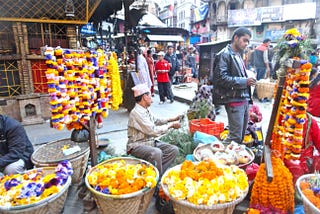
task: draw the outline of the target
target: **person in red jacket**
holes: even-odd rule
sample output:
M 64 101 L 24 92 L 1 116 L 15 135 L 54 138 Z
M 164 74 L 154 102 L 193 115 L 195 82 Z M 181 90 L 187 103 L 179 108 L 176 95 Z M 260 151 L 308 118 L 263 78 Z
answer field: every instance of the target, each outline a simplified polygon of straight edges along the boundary
M 308 106 L 307 111 L 311 114 L 316 117 L 320 117 L 320 106 L 319 108 L 320 102 L 320 77 L 319 72 L 316 68 L 312 68 L 312 70 L 310 76 L 311 82 L 309 86 L 310 89 L 309 94 L 310 94 L 308 99 L 307 102 Z
M 164 58 L 164 52 L 160 51 L 157 55 L 158 56 L 158 60 L 155 65 L 155 70 L 157 74 L 157 78 L 159 94 L 160 98 L 160 104 L 163 104 L 165 101 L 166 96 L 170 101 L 170 103 L 173 103 L 174 99 L 170 81 L 168 73 L 170 69 L 170 64 Z

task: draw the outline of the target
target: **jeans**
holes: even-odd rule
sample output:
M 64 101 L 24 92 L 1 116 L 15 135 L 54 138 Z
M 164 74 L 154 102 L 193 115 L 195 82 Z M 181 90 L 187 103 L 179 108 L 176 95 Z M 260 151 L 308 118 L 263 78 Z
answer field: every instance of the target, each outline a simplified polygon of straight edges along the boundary
M 266 68 L 264 67 L 256 67 L 257 78 L 256 76 L 257 81 L 261 79 L 264 79 L 265 77 L 266 72 Z
M 249 116 L 249 104 L 247 100 L 243 105 L 237 106 L 231 106 L 227 104 L 226 103 L 225 108 L 227 113 L 229 129 L 229 133 L 227 138 L 226 141 L 229 142 L 234 141 L 239 144 L 242 143 L 247 127 Z

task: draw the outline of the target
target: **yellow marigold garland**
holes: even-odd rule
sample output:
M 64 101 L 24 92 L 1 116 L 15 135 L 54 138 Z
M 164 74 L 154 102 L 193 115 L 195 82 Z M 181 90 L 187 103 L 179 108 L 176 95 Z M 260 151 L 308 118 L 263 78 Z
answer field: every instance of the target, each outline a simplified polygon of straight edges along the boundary
M 108 69 L 109 74 L 111 78 L 111 85 L 112 93 L 111 104 L 112 110 L 118 110 L 120 104 L 122 104 L 123 100 L 122 94 L 123 95 L 121 86 L 121 82 L 117 60 L 117 56 L 115 52 L 113 52 L 109 60 Z
M 268 182 L 265 167 L 265 163 L 262 163 L 260 166 L 253 185 L 250 202 L 250 207 L 256 208 L 257 207 L 270 207 L 281 210 L 285 213 L 289 212 L 293 214 L 294 206 L 294 186 L 292 180 L 292 176 L 290 172 L 284 165 L 280 158 L 273 155 L 272 158 L 272 164 L 274 176 L 272 182 Z

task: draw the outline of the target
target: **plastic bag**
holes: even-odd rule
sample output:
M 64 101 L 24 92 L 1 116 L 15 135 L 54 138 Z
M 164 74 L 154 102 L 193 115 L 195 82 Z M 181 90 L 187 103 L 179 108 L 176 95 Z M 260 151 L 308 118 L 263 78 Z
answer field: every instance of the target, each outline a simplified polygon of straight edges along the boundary
M 74 129 L 71 134 L 71 140 L 75 142 L 84 142 L 89 140 L 89 131 L 85 129 Z
M 211 143 L 217 141 L 219 141 L 215 136 L 207 134 L 202 132 L 196 131 L 193 136 L 193 141 L 194 139 L 195 148 L 199 143 L 206 144 Z

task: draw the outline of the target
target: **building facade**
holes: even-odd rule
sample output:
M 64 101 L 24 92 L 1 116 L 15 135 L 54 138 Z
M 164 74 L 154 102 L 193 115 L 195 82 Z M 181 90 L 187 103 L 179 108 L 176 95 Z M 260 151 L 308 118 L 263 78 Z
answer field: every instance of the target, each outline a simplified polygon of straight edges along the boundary
M 209 14 L 207 19 L 210 29 L 211 41 L 217 41 L 229 39 L 234 29 L 240 26 L 245 26 L 252 30 L 253 34 L 252 40 L 257 41 L 261 41 L 265 38 L 269 38 L 274 42 L 276 42 L 286 29 L 294 27 L 298 28 L 300 32 L 309 37 L 315 45 L 320 43 L 320 26 L 319 22 L 320 2 L 315 0 L 245 0 L 241 1 L 229 0 L 210 0 L 209 5 Z M 302 11 L 301 8 L 305 8 Z

